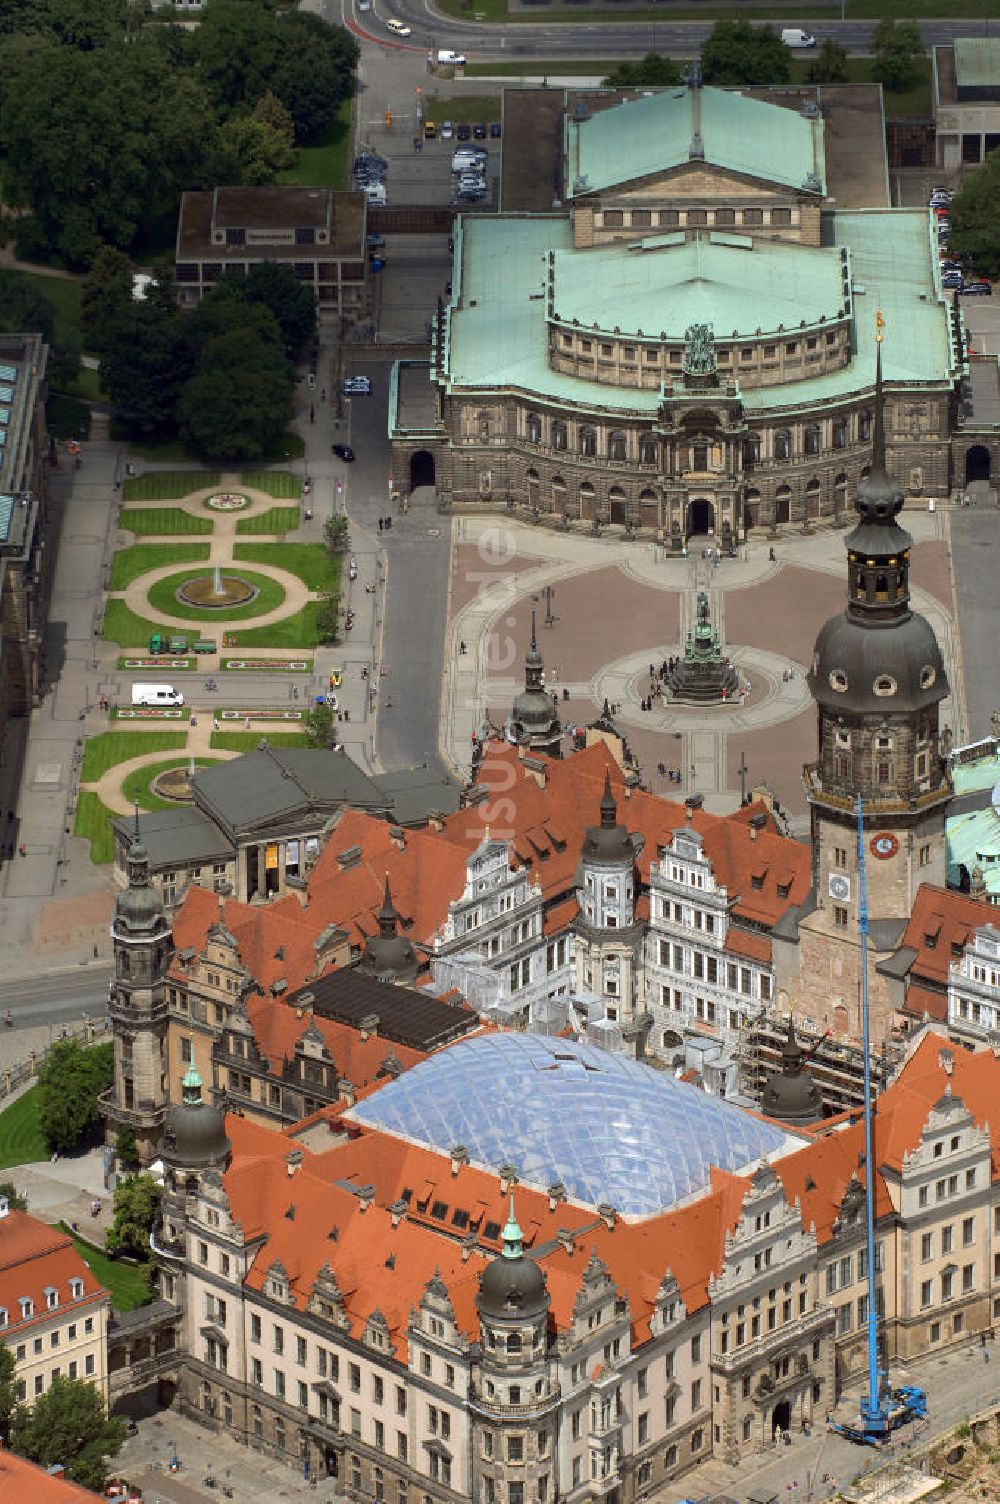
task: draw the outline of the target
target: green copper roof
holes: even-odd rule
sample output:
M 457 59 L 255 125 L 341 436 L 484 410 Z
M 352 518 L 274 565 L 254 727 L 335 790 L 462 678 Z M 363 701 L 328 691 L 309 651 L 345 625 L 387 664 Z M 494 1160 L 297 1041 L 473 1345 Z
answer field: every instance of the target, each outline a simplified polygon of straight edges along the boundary
M 1000 39 L 996 38 L 955 38 L 954 47 L 955 79 L 957 88 L 995 87 L 1000 84 Z
M 949 886 L 960 886 L 962 866 L 970 876 L 977 865 L 981 869 L 987 892 L 994 901 L 1000 900 L 1000 819 L 994 807 L 980 810 L 946 819 L 946 875 Z
M 1000 752 L 994 755 L 985 755 L 968 762 L 954 761 L 951 768 L 954 789 L 956 797 L 972 793 L 990 790 L 1000 782 Z
M 822 119 L 808 119 L 794 110 L 745 96 L 738 92 L 707 87 L 692 89 L 685 86 L 652 93 L 594 113 L 585 121 L 575 121 L 567 111 L 564 127 L 566 197 L 576 197 L 666 171 L 695 160 L 794 189 L 805 188 L 811 173 L 819 178 L 810 188 L 819 195 L 826 191 Z
M 513 1192 L 510 1197 L 508 1220 L 502 1231 L 503 1249 L 503 1257 L 510 1259 L 515 1259 L 523 1256 L 523 1233 L 517 1221 L 514 1208 Z
M 644 258 L 626 247 L 573 251 L 571 225 L 567 216 L 503 216 L 466 218 L 456 234 L 455 291 L 448 307 L 444 371 L 449 389 L 471 388 L 487 392 L 515 387 L 589 410 L 597 408 L 653 417 L 661 400 L 658 389 L 619 388 L 556 372 L 549 365 L 545 288 L 549 248 L 603 269 L 607 279 L 615 274 L 614 255 L 621 259 L 621 274 L 632 276 L 631 263 Z M 848 367 L 802 381 L 743 390 L 746 409 L 758 411 L 823 403 L 874 387 L 875 343 L 869 336 L 879 307 L 886 319 L 885 381 L 949 385 L 955 374 L 944 298 L 926 210 L 887 210 L 825 214 L 823 244 L 848 247 L 851 268 L 855 355 Z M 754 285 L 779 285 L 769 266 L 791 267 L 797 255 L 803 268 L 824 264 L 814 251 L 759 240 L 750 252 L 734 251 L 733 265 L 741 265 L 749 305 Z M 732 317 L 732 283 L 719 290 Z M 690 253 L 679 245 L 661 255 L 683 258 Z M 662 316 L 649 324 L 658 332 L 664 325 Z M 713 285 L 706 290 L 706 306 L 716 293 Z M 594 297 L 610 296 L 594 283 Z M 726 321 L 717 324 L 721 337 Z
M 553 309 L 558 320 L 621 330 L 625 334 L 665 332 L 680 340 L 691 323 L 712 323 L 717 340 L 764 331 L 789 330 L 842 316 L 845 304 L 840 251 L 836 247 L 816 248 L 762 242 L 757 250 L 750 239 L 701 235 L 689 240 L 644 242 L 624 252 L 620 244 L 582 253 L 572 250 L 555 252 Z

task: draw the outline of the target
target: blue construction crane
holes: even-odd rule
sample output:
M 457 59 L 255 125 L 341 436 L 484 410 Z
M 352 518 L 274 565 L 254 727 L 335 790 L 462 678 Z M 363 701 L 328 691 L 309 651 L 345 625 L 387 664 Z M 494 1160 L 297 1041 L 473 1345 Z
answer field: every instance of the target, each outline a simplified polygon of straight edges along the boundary
M 831 1429 L 860 1444 L 876 1446 L 905 1424 L 928 1417 L 926 1391 L 908 1384 L 892 1390 L 879 1364 L 878 1351 L 878 1315 L 876 1283 L 875 1204 L 875 1175 L 870 1058 L 870 1030 L 868 984 L 868 941 L 869 925 L 862 799 L 859 794 L 856 807 L 857 830 L 862 1023 L 863 1027 L 867 1261 L 868 1392 L 861 1397 L 859 1421 L 852 1423 L 831 1422 Z

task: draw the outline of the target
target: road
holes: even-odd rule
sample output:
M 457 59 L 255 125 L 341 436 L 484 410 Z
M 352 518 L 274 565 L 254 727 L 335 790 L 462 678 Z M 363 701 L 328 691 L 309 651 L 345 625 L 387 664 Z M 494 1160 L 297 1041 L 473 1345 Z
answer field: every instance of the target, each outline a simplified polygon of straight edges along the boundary
M 86 1015 L 95 1021 L 104 1018 L 108 996 L 108 964 L 95 963 L 93 967 L 81 967 L 79 973 L 55 973 L 22 980 L 0 983 L 0 1015 L 10 1010 L 13 1016 L 13 1033 L 24 1027 L 55 1026 L 79 1020 Z M 5 1030 L 2 1037 L 10 1037 Z
M 669 14 L 652 10 L 648 21 L 585 23 L 574 16 L 572 22 L 513 23 L 505 27 L 456 19 L 438 12 L 428 0 L 376 0 L 372 12 L 352 17 L 349 1 L 330 2 L 329 13 L 332 19 L 339 13 L 357 36 L 391 47 L 399 46 L 385 32 L 384 21 L 394 16 L 409 22 L 414 32 L 407 46 L 421 52 L 430 47 L 461 48 L 472 61 L 528 57 L 576 59 L 643 56 L 652 50 L 674 57 L 698 55 L 714 23 L 669 20 Z M 828 37 L 840 42 L 851 54 L 866 55 L 875 23 L 868 21 L 809 21 L 804 24 L 820 43 Z M 989 36 L 997 33 L 988 20 L 929 20 L 918 23 L 926 47 L 949 43 L 957 36 Z M 795 25 L 794 15 L 781 16 L 782 24 Z
M 1000 674 L 998 668 L 996 633 L 997 570 L 1000 566 L 1000 516 L 988 486 L 977 485 L 967 488 L 977 501 L 976 505 L 956 510 L 951 517 L 951 535 L 954 577 L 959 587 L 956 592 L 967 712 L 969 742 L 991 735 L 991 714 L 1000 707 Z

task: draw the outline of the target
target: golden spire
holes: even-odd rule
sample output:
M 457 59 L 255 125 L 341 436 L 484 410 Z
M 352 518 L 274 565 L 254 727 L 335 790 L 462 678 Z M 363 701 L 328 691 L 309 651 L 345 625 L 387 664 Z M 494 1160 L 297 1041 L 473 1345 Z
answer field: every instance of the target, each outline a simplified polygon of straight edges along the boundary
M 885 320 L 880 309 L 878 309 L 875 316 L 876 334 L 876 343 L 881 345 L 883 338 L 883 331 L 885 324 Z

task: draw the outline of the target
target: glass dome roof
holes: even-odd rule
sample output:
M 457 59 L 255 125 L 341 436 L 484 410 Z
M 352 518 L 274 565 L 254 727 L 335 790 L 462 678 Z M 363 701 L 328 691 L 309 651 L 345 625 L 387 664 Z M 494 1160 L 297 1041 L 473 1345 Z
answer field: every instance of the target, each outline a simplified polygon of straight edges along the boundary
M 708 1184 L 712 1167 L 734 1171 L 779 1149 L 786 1140 L 784 1131 L 647 1065 L 587 1044 L 531 1034 L 500 1033 L 471 1039 L 437 1053 L 352 1108 L 345 1116 L 445 1153 L 462 1143 L 473 1162 L 494 1171 L 505 1165 L 515 1166 L 519 1179 L 544 1189 L 561 1180 L 570 1199 L 592 1205 L 608 1202 L 622 1215 L 655 1215 Z

